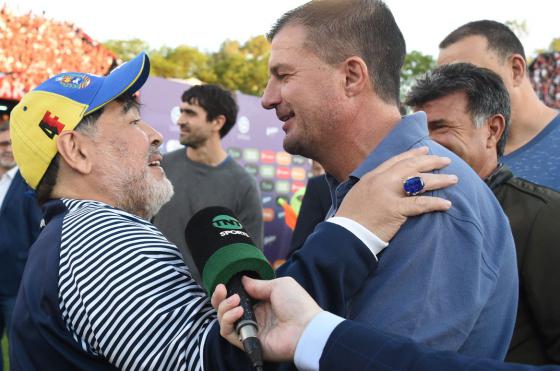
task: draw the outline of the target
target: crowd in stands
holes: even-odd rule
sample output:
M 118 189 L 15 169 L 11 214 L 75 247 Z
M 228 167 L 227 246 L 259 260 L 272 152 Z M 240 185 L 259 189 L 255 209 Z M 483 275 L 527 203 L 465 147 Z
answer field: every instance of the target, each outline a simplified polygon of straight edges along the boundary
M 93 39 L 72 23 L 52 20 L 43 16 L 28 14 L 16 15 L 4 7 L 0 11 L 0 98 L 19 100 L 23 94 L 29 91 L 46 79 L 58 73 L 66 71 L 85 71 L 102 75 L 107 73 L 117 63 L 115 55 Z
M 27 92 L 51 76 L 64 71 L 87 71 L 102 75 L 111 70 L 118 63 L 115 55 L 93 39 L 86 33 L 71 22 L 57 21 L 29 13 L 22 15 L 16 15 L 4 6 L 0 11 L 0 98 L 18 100 Z M 532 84 L 540 99 L 552 108 L 560 108 L 560 52 L 541 53 L 529 67 Z
M 540 99 L 547 105 L 553 108 L 560 108 L 560 52 L 551 52 L 549 53 L 543 53 L 538 56 L 530 66 L 529 69 L 532 85 Z

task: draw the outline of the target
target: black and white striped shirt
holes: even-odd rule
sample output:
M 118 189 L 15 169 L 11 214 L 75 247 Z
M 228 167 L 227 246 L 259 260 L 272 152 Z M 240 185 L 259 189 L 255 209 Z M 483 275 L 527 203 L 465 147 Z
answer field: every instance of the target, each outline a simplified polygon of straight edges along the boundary
M 172 244 L 150 223 L 131 214 L 99 202 L 62 199 L 69 212 L 63 218 L 61 237 L 59 276 L 59 292 L 60 308 L 65 324 L 83 350 L 93 355 L 101 356 L 120 369 L 133 370 L 202 370 L 203 346 L 207 335 L 216 317 L 205 292 L 191 277 L 176 247 Z

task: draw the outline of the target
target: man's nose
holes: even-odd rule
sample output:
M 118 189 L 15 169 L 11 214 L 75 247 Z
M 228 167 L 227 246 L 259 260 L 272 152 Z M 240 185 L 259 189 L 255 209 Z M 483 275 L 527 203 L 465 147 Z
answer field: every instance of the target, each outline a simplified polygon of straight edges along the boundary
M 160 133 L 147 123 L 144 122 L 144 129 L 149 139 L 151 145 L 158 147 L 163 143 L 163 137 L 161 133 Z
M 268 82 L 261 99 L 261 103 L 262 107 L 268 110 L 275 108 L 281 101 L 280 89 L 278 84 L 275 80 L 271 78 Z

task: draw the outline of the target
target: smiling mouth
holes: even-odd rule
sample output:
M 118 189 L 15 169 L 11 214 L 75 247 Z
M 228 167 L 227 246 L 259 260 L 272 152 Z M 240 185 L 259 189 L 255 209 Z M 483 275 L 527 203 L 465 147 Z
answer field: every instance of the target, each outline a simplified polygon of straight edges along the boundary
M 295 116 L 296 115 L 292 112 L 289 112 L 291 113 L 282 116 L 278 116 L 281 121 L 284 122 L 288 121 L 289 120 Z
M 161 165 L 161 161 L 163 158 L 161 154 L 156 150 L 152 150 L 150 156 L 149 154 L 148 162 L 148 166 L 153 167 L 160 167 Z

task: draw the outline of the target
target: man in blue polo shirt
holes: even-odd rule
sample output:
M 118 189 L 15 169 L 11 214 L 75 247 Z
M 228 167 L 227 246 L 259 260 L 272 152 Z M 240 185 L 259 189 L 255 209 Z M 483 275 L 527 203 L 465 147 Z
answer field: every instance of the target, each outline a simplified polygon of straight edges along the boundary
M 404 39 L 390 11 L 380 0 L 356 0 L 346 1 L 326 0 L 306 4 L 283 15 L 268 34 L 271 41 L 270 78 L 262 100 L 263 107 L 275 110 L 285 132 L 284 147 L 288 152 L 312 158 L 324 166 L 330 186 L 332 201 L 331 216 L 336 211 L 349 190 L 369 171 L 396 153 L 421 146 L 428 146 L 432 154 L 450 156 L 454 163 L 444 170 L 459 175 L 460 183 L 436 194 L 451 199 L 454 205 L 450 210 L 409 219 L 381 255 L 377 271 L 364 279 L 361 287 L 343 309 L 332 308 L 321 300 L 321 295 L 314 297 L 322 307 L 344 317 L 374 324 L 381 329 L 409 337 L 436 349 L 457 351 L 467 355 L 499 359 L 505 356 L 514 326 L 518 290 L 514 243 L 507 219 L 490 190 L 464 162 L 429 138 L 425 114 L 419 113 L 401 118 L 399 111 L 399 75 L 405 53 Z M 293 275 L 305 287 L 317 272 L 309 272 L 303 276 Z

